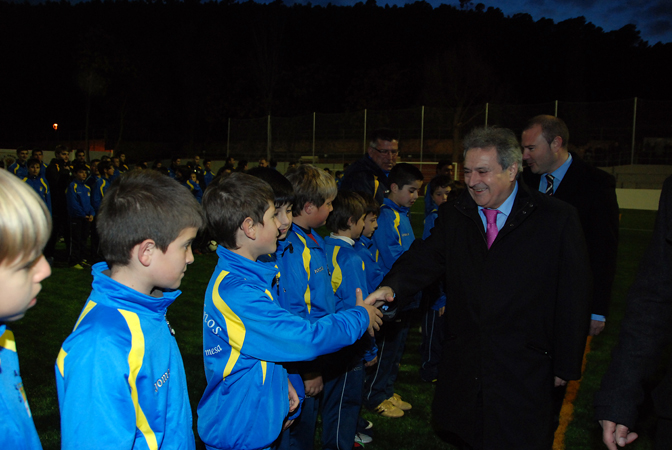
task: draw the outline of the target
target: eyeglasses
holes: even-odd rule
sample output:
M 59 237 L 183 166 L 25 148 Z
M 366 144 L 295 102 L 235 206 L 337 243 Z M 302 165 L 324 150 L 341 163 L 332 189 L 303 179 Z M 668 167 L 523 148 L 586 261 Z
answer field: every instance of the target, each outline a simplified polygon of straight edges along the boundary
M 399 152 L 398 150 L 381 150 L 375 147 L 371 147 L 379 153 L 386 156 L 397 156 Z

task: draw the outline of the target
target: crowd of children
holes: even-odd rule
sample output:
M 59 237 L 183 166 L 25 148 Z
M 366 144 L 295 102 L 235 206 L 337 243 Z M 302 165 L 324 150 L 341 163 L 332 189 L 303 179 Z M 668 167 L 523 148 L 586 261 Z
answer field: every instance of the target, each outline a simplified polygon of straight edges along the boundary
M 182 359 L 165 312 L 177 298 L 182 277 L 194 259 L 191 246 L 200 230 L 217 243 L 218 261 L 204 295 L 203 326 L 203 354 L 207 386 L 198 405 L 198 435 L 208 449 L 313 449 L 317 414 L 321 414 L 323 449 L 351 449 L 357 443 L 371 443 L 370 424 L 359 416 L 362 405 L 387 417 L 402 417 L 412 406 L 393 390 L 410 322 L 407 314 L 382 326 L 382 311 L 363 301 L 415 238 L 410 222 L 410 209 L 422 188 L 423 175 L 413 164 L 397 164 L 389 174 L 390 191 L 382 206 L 369 194 L 337 190 L 336 180 L 329 173 L 310 165 L 293 166 L 284 177 L 276 169 L 263 167 L 214 176 L 206 159 L 202 168 L 198 159 L 188 168 L 177 158 L 168 170 L 128 170 L 122 157 L 88 163 L 79 154 L 71 167 L 66 149 L 57 149 L 55 160 L 47 167 L 35 153 L 29 160 L 21 149 L 16 177 L 0 170 L 0 280 L 11 288 L 0 304 L 0 394 L 12 420 L 0 424 L 0 441 L 18 443 L 10 448 L 41 448 L 20 379 L 13 336 L 4 323 L 20 318 L 34 304 L 40 281 L 51 273 L 44 254 L 64 227 L 54 210 L 56 191 L 50 187 L 49 175 L 62 192 L 68 219 L 70 265 L 85 263 L 85 244 L 92 223 L 92 257 L 105 261 L 93 264 L 93 289 L 55 363 L 63 448 L 112 448 L 187 449 L 195 447 L 190 403 Z M 424 325 L 422 379 L 434 381 L 440 317 L 445 296 L 440 286 L 424 295 L 429 307 Z M 436 176 L 427 189 L 435 205 L 440 206 L 455 189 L 449 176 Z M 434 208 L 427 217 L 425 234 L 431 229 L 437 212 Z M 331 234 L 323 239 L 315 230 L 325 225 Z M 25 165 L 26 175 L 17 174 Z

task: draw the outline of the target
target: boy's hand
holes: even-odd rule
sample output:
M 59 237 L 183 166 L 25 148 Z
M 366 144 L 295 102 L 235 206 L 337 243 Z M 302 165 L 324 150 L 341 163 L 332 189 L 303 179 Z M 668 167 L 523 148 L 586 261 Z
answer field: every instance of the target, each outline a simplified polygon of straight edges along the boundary
M 290 380 L 288 378 L 288 390 L 289 408 L 289 412 L 290 414 L 295 412 L 298 407 L 300 403 L 300 401 L 297 393 Z
M 312 372 L 303 375 L 305 394 L 312 397 L 317 396 L 323 389 L 323 382 L 321 374 L 317 372 Z
M 378 308 L 386 302 L 392 302 L 394 299 L 394 292 L 391 287 L 383 286 L 371 293 L 365 300 L 365 303 L 372 305 Z
M 282 431 L 286 430 L 288 428 L 293 424 L 294 420 L 294 419 L 290 420 L 285 420 L 285 422 L 283 424 Z
M 370 295 L 365 302 L 362 299 L 363 295 L 361 289 L 358 288 L 356 291 L 356 306 L 360 306 L 364 307 L 367 311 L 369 315 L 369 324 L 368 329 L 369 333 L 372 337 L 375 336 L 375 331 L 379 330 L 383 322 L 382 319 L 383 315 L 382 311 L 379 310 L 377 306 L 373 306 L 375 301 L 369 301 L 371 297 Z
M 374 365 L 378 362 L 378 357 L 376 354 L 376 357 L 372 360 L 368 362 L 365 362 L 364 366 L 366 367 L 370 367 Z

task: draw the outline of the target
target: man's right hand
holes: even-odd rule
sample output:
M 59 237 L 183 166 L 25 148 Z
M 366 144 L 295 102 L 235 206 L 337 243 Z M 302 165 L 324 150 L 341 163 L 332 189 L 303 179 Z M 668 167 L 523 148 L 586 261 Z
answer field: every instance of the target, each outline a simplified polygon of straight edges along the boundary
M 365 300 L 365 303 L 372 305 L 378 308 L 387 302 L 391 302 L 394 301 L 395 296 L 394 292 L 391 287 L 383 286 L 371 293 Z
M 630 431 L 625 425 L 619 424 L 618 425 L 611 421 L 605 420 L 600 420 L 599 422 L 603 429 L 603 441 L 608 449 L 613 450 L 617 450 L 617 447 L 624 447 L 634 441 L 638 436 L 638 434 Z
M 356 306 L 360 306 L 366 309 L 369 316 L 369 324 L 368 329 L 369 333 L 372 337 L 375 336 L 375 331 L 379 330 L 383 322 L 382 320 L 383 314 L 378 308 L 378 307 L 374 305 L 373 301 L 369 301 L 370 295 L 364 302 L 361 289 L 357 288 L 356 291 Z

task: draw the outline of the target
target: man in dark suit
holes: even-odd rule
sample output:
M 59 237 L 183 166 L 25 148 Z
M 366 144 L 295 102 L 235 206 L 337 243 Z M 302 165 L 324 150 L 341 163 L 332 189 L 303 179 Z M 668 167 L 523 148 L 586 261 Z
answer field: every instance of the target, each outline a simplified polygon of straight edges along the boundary
M 399 311 L 416 293 L 442 277 L 446 287 L 446 335 L 433 406 L 434 420 L 440 428 L 456 436 L 463 447 L 479 449 L 550 449 L 553 442 L 553 388 L 579 377 L 590 313 L 590 280 L 586 248 L 576 210 L 568 204 L 529 189 L 518 179 L 522 162 L 520 146 L 513 132 L 504 128 L 475 129 L 464 140 L 465 156 L 464 171 L 467 190 L 454 201 L 443 204 L 431 235 L 425 241 L 417 241 L 395 264 L 369 299 L 389 300 L 396 295 Z
M 638 275 L 628 294 L 626 312 L 621 327 L 618 343 L 614 349 L 609 367 L 602 380 L 601 386 L 595 397 L 595 417 L 603 426 L 603 440 L 609 449 L 616 450 L 616 443 L 621 447 L 634 441 L 638 434 L 633 432 L 638 416 L 638 408 L 646 398 L 643 382 L 657 367 L 662 348 L 667 342 L 672 325 L 672 176 L 665 181 L 660 200 L 658 213 L 651 243 L 641 263 Z M 658 417 L 655 441 L 655 450 L 672 449 L 672 368 L 668 368 L 665 378 L 653 392 L 655 409 Z
M 522 134 L 523 158 L 527 163 L 522 178 L 529 187 L 551 195 L 572 205 L 577 209 L 587 245 L 594 287 L 593 292 L 590 335 L 598 335 L 604 328 L 610 302 L 612 287 L 615 275 L 618 240 L 619 212 L 615 189 L 615 180 L 613 176 L 599 169 L 589 166 L 574 154 L 568 151 L 569 132 L 564 120 L 552 116 L 540 115 L 531 119 Z

